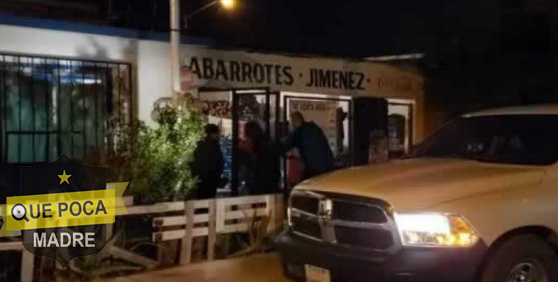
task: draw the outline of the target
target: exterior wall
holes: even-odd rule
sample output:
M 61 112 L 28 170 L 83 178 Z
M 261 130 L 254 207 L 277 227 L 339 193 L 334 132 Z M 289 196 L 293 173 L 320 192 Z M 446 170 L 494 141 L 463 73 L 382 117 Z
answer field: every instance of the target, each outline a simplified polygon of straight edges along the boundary
M 273 90 L 327 94 L 332 95 L 365 96 L 412 99 L 415 101 L 415 140 L 422 139 L 423 79 L 419 73 L 411 70 L 404 70 L 385 64 L 365 62 L 354 62 L 336 59 L 305 57 L 294 57 L 278 55 L 252 53 L 241 51 L 228 51 L 211 49 L 194 45 L 182 45 L 182 66 L 190 66 L 199 76 L 194 81 L 194 87 L 212 87 L 219 88 L 242 87 L 269 87 Z M 171 95 L 169 43 L 160 41 L 140 40 L 132 38 L 28 27 L 0 24 L 0 52 L 26 54 L 106 61 L 114 61 L 131 63 L 133 68 L 135 112 L 138 118 L 150 124 L 153 103 L 162 97 L 167 97 Z M 333 76 L 347 75 L 352 76 L 352 86 L 340 87 L 332 78 L 320 85 L 309 85 L 310 79 L 317 71 L 328 72 Z M 244 77 L 241 72 L 235 80 L 231 64 L 236 64 L 243 68 L 247 64 L 251 68 L 249 77 Z M 265 69 L 265 79 L 261 79 L 252 73 Z M 227 72 L 225 77 L 222 73 L 223 68 Z M 197 61 L 197 66 L 191 63 Z M 222 75 L 216 75 L 220 70 Z
M 14 26 L 6 25 L 0 25 L 0 52 L 8 52 L 24 54 L 31 54 L 97 60 L 116 61 L 134 63 L 137 56 L 137 40 L 133 39 L 81 33 L 73 32 Z
M 172 96 L 170 64 L 170 47 L 168 43 L 153 41 L 141 41 L 138 50 L 138 60 L 137 64 L 138 70 L 137 76 L 138 98 L 139 102 L 138 107 L 138 117 L 148 123 L 152 123 L 151 114 L 154 102 L 163 97 L 167 97 Z

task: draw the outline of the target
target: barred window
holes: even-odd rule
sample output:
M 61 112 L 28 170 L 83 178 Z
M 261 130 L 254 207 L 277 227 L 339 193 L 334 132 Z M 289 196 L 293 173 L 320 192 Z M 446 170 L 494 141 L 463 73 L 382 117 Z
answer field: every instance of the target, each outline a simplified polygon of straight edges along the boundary
M 131 65 L 122 63 L 75 60 L 21 55 L 0 54 L 0 105 L 2 117 L 0 123 L 1 161 L 10 164 L 39 164 L 53 161 L 63 154 L 78 160 L 92 150 L 102 149 L 111 139 L 107 135 L 107 128 L 114 123 L 129 123 L 132 116 Z

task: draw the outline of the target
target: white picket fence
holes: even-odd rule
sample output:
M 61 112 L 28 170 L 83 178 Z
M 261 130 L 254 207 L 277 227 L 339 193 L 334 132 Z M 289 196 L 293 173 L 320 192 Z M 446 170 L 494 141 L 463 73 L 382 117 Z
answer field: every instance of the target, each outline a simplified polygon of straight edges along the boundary
M 121 216 L 154 215 L 152 241 L 156 243 L 173 240 L 181 240 L 180 249 L 180 264 L 186 264 L 191 262 L 192 254 L 192 247 L 194 238 L 207 237 L 207 260 L 213 260 L 215 256 L 215 242 L 218 234 L 240 233 L 247 232 L 254 217 L 269 217 L 268 232 L 276 232 L 283 226 L 284 212 L 284 202 L 282 194 L 270 194 L 270 195 L 224 198 L 178 202 L 169 202 L 150 205 L 134 206 L 132 197 L 125 197 L 125 201 L 129 214 Z M 25 250 L 21 241 L 0 243 L 0 252 L 9 251 L 22 251 L 21 268 L 21 282 L 33 282 L 34 255 Z M 123 259 L 143 266 L 149 269 L 159 265 L 159 261 L 141 256 L 120 248 L 113 246 L 109 252 L 113 257 Z M 113 235 L 114 231 L 112 225 L 107 225 L 107 239 Z M 175 214 L 168 217 L 169 212 Z
M 180 263 L 191 263 L 192 245 L 194 238 L 207 237 L 207 259 L 214 260 L 216 239 L 218 234 L 238 233 L 247 232 L 254 216 L 260 218 L 265 216 L 269 218 L 268 232 L 275 232 L 282 228 L 284 216 L 284 203 L 282 194 L 272 194 L 270 195 L 224 198 L 183 202 L 162 203 L 146 206 L 132 206 L 128 208 L 128 215 L 155 214 L 161 214 L 175 212 L 181 214 L 170 216 L 155 216 L 153 223 L 154 231 L 152 235 L 152 241 L 156 243 L 173 240 L 181 240 Z

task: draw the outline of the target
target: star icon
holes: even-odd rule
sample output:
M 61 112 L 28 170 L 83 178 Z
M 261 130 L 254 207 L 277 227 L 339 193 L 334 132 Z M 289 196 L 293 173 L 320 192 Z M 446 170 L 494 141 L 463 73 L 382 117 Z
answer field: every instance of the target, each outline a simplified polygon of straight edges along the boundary
M 64 170 L 62 175 L 58 175 L 59 179 L 60 177 L 60 181 L 59 185 L 60 185 L 65 182 L 68 184 L 69 184 L 69 183 L 68 179 L 72 176 L 71 175 L 67 175 L 65 171 L 66 170 Z

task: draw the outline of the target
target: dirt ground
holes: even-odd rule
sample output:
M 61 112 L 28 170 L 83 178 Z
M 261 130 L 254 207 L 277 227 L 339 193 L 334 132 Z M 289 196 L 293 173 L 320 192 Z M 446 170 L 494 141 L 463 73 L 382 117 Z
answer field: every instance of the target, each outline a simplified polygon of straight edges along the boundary
M 266 254 L 262 255 L 255 255 L 245 258 L 222 260 L 193 264 L 186 266 L 176 267 L 164 270 L 156 271 L 110 280 L 106 282 L 173 282 L 184 281 L 207 282 L 227 281 L 258 282 L 262 281 L 269 282 L 287 282 L 292 280 L 284 278 L 277 254 Z

